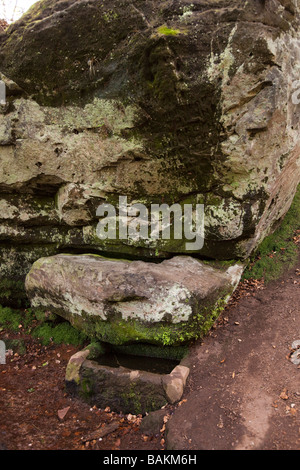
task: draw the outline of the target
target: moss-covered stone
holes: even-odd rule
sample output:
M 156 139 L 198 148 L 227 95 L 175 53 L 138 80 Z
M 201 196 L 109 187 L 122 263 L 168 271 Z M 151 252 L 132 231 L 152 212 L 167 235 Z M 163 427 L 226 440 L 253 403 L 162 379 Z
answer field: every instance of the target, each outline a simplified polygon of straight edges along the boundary
M 91 255 L 86 256 L 59 255 L 52 257 L 39 259 L 26 277 L 26 289 L 32 305 L 37 308 L 42 308 L 52 311 L 66 319 L 77 329 L 94 340 L 118 346 L 135 343 L 144 343 L 169 347 L 185 344 L 206 334 L 237 285 L 243 270 L 243 265 L 228 263 L 220 267 L 214 267 L 189 257 L 175 257 L 157 264 L 139 261 L 127 261 Z
M 137 414 L 144 414 L 159 409 L 168 403 L 162 385 L 162 380 L 160 374 L 153 374 L 145 372 L 133 371 L 119 368 L 115 368 L 100 366 L 94 361 L 85 360 L 80 366 L 79 371 L 79 381 L 77 373 L 75 374 L 76 380 L 68 380 L 73 377 L 69 374 L 66 378 L 66 388 L 69 393 L 79 396 L 89 403 L 103 409 L 109 406 L 112 411 Z
M 105 345 L 105 344 L 98 341 L 95 341 L 86 346 L 85 350 L 88 350 L 89 353 L 88 354 L 87 359 L 92 360 L 100 357 L 100 356 L 105 354 L 109 349 L 108 345 Z

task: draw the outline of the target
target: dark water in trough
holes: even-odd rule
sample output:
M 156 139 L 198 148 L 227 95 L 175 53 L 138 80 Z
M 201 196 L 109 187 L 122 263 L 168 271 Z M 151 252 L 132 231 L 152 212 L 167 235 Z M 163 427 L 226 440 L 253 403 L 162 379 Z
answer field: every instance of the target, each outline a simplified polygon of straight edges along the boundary
M 99 357 L 96 361 L 99 365 L 113 367 L 117 368 L 121 366 L 133 370 L 138 370 L 150 372 L 158 374 L 167 374 L 171 373 L 174 368 L 178 365 L 180 361 L 161 358 L 146 357 L 129 355 L 117 352 L 110 352 Z

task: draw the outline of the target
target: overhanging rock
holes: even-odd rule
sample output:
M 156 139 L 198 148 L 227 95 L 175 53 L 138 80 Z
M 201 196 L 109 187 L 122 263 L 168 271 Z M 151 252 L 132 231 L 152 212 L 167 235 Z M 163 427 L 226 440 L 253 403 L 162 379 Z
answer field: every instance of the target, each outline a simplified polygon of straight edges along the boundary
M 95 255 L 58 255 L 51 257 L 43 258 L 35 262 L 26 279 L 26 291 L 33 307 L 46 309 L 62 316 L 90 337 L 110 344 L 119 345 L 134 343 L 149 343 L 162 346 L 176 346 L 200 337 L 207 332 L 220 313 L 239 281 L 243 270 L 243 265 L 238 263 L 230 266 L 214 267 L 187 256 L 180 256 L 158 263 L 135 261 L 112 260 Z
M 299 150 L 299 128 L 300 116 L 298 74 L 300 61 L 299 4 L 293 0 L 222 0 L 215 2 L 208 0 L 132 0 L 64 0 L 46 0 L 35 4 L 25 16 L 0 34 L 0 71 L 7 86 L 7 105 L 1 108 L 0 119 L 0 210 L 0 286 L 20 280 L 43 251 L 48 255 L 73 248 L 80 252 L 112 253 L 120 257 L 166 258 L 184 253 L 183 244 L 176 240 L 157 240 L 149 245 L 142 240 L 100 240 L 97 236 L 97 207 L 105 201 L 115 205 L 120 195 L 128 197 L 128 203 L 143 203 L 149 208 L 152 203 L 205 204 L 205 243 L 198 256 L 215 259 L 246 259 L 289 208 L 300 179 Z

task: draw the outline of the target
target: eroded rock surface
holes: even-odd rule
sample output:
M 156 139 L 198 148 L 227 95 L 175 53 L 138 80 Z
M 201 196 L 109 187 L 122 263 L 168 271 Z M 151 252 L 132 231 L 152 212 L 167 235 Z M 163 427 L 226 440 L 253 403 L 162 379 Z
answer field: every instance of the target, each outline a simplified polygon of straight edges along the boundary
M 33 6 L 25 16 L 0 35 L 0 70 L 7 85 L 7 105 L 2 107 L 0 117 L 0 207 L 1 303 L 11 299 L 16 285 L 20 287 L 33 262 L 41 257 L 65 251 L 109 253 L 120 253 L 123 257 L 166 258 L 186 252 L 181 240 L 100 240 L 97 236 L 97 207 L 104 202 L 116 204 L 120 195 L 128 197 L 128 203 L 142 203 L 149 207 L 153 203 L 205 204 L 205 244 L 196 255 L 216 259 L 245 259 L 289 208 L 300 179 L 299 150 L 299 128 L 300 106 L 293 98 L 297 92 L 300 42 L 298 2 L 291 0 L 196 0 L 191 3 L 185 0 L 150 1 L 108 0 L 45 0 Z
M 85 332 L 88 336 L 107 343 L 118 345 L 134 343 L 147 343 L 168 346 L 183 344 L 204 334 L 215 320 L 239 281 L 244 267 L 240 264 L 219 268 L 210 266 L 190 257 L 180 256 L 158 263 L 135 261 L 110 260 L 96 255 L 57 255 L 38 260 L 33 266 L 26 279 L 27 293 L 33 307 L 45 309 L 63 316 L 79 329 Z

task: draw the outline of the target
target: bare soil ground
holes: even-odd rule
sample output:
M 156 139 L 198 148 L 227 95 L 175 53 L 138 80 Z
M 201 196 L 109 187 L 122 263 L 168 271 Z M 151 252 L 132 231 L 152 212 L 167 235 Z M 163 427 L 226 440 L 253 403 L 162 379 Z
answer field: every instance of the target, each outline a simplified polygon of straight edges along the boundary
M 298 264 L 281 279 L 265 286 L 262 282 L 246 281 L 239 286 L 234 297 L 208 336 L 192 346 L 189 358 L 191 371 L 183 399 L 175 406 L 168 406 L 165 410 L 168 421 L 157 435 L 145 435 L 140 430 L 141 416 L 124 415 L 90 406 L 66 394 L 64 384 L 65 371 L 68 360 L 79 349 L 72 346 L 54 344 L 45 347 L 24 333 L 21 325 L 17 335 L 4 330 L 0 332 L 0 339 L 23 338 L 26 346 L 26 354 L 8 356 L 6 365 L 0 365 L 0 448 L 10 450 L 141 450 L 147 451 L 232 449 L 237 450 L 300 450 L 300 367 L 290 361 L 292 342 L 300 339 L 300 259 Z
M 24 338 L 27 350 L 25 355 L 14 355 L 8 359 L 6 365 L 0 365 L 0 448 L 8 450 L 110 450 L 135 449 L 148 450 L 161 448 L 160 436 L 144 437 L 139 431 L 140 416 L 123 415 L 112 412 L 108 409 L 104 410 L 97 409 L 69 396 L 65 391 L 64 377 L 67 363 L 69 359 L 78 349 L 72 346 L 60 345 L 42 346 L 35 340 L 25 335 L 20 331 L 18 338 Z M 0 338 L 5 340 L 7 334 L 11 339 L 17 335 L 2 332 Z M 100 439 L 95 431 L 99 430 L 104 437 Z M 111 422 L 117 425 L 111 427 Z
M 300 366 L 291 362 L 292 346 L 294 341 L 300 340 L 300 260 L 297 265 L 282 278 L 265 286 L 257 282 L 241 284 L 234 298 L 220 319 L 217 326 L 201 343 L 195 344 L 190 353 L 191 374 L 184 398 L 186 402 L 174 412 L 167 426 L 166 444 L 168 449 L 213 450 L 300 450 Z

